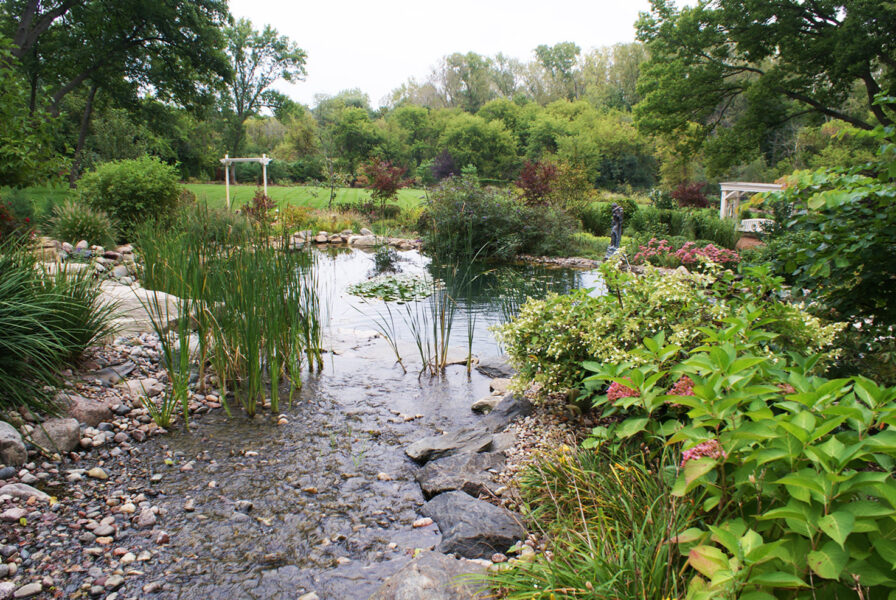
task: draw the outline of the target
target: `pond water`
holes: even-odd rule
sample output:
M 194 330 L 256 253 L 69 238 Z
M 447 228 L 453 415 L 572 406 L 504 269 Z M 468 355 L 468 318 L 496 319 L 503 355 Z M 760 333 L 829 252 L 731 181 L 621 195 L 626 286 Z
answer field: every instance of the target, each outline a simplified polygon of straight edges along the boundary
M 429 258 L 415 251 L 397 251 L 396 271 L 401 275 L 422 276 L 447 282 L 447 293 L 457 303 L 450 340 L 453 347 L 466 351 L 468 340 L 468 321 L 473 323 L 473 354 L 485 356 L 500 353 L 500 348 L 489 328 L 506 320 L 511 312 L 528 297 L 541 298 L 549 292 L 565 293 L 578 288 L 593 288 L 596 295 L 606 292 L 598 271 L 587 271 L 527 264 L 505 265 L 500 266 L 476 263 L 464 267 L 452 276 L 445 269 L 434 266 Z M 384 319 L 395 324 L 396 337 L 407 345 L 415 340 L 410 328 L 411 313 L 421 314 L 428 311 L 429 302 L 425 300 L 407 304 L 359 297 L 348 292 L 348 288 L 377 274 L 373 252 L 338 246 L 322 251 L 316 250 L 319 284 L 324 320 L 334 330 L 352 329 L 375 330 Z
M 419 359 L 408 357 L 408 373 L 398 366 L 386 341 L 372 333 L 371 305 L 383 309 L 383 301 L 361 299 L 347 293 L 346 288 L 372 274 L 373 254 L 346 249 L 323 252 L 318 256 L 319 278 L 328 321 L 326 365 L 322 373 L 307 374 L 302 391 L 285 413 L 289 424 L 276 426 L 269 417 L 228 419 L 220 412 L 202 416 L 192 432 L 175 432 L 147 443 L 144 454 L 152 472 L 163 475 L 153 486 L 158 495 L 152 502 L 167 511 L 162 523 L 171 540 L 156 560 L 145 564 L 146 582 L 164 578 L 166 584 L 156 597 L 186 599 L 224 598 L 293 599 L 314 590 L 322 600 L 364 600 L 390 575 L 410 561 L 416 548 L 432 548 L 441 539 L 435 526 L 413 528 L 424 498 L 413 477 L 417 467 L 404 455 L 404 447 L 424 436 L 472 424 L 479 418 L 469 408 L 473 401 L 488 394 L 489 379 L 456 364 L 439 377 L 419 376 Z M 475 285 L 454 292 L 462 315 L 468 310 L 477 317 L 473 351 L 482 356 L 499 351 L 486 326 L 502 321 L 500 303 L 495 300 L 501 275 L 494 269 L 482 269 Z M 600 283 L 594 273 L 517 266 L 518 281 L 531 281 L 533 289 L 562 291 Z M 401 266 L 405 273 L 424 273 L 429 263 L 417 252 L 403 252 Z M 252 502 L 252 511 L 239 513 L 239 500 Z M 466 320 L 455 338 L 466 344 Z M 137 582 L 122 595 L 141 595 Z M 184 510 L 186 499 L 195 501 L 195 511 Z M 405 340 L 410 334 L 404 326 L 399 334 Z M 173 466 L 163 463 L 166 456 L 173 458 Z M 191 470 L 179 469 L 190 462 Z

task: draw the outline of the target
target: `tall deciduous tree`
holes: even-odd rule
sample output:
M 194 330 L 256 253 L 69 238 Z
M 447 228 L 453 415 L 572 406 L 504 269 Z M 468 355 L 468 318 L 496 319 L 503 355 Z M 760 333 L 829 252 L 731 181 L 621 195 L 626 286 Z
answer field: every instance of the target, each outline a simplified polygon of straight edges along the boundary
M 230 146 L 232 154 L 237 154 L 243 141 L 245 121 L 264 107 L 279 105 L 279 96 L 270 88 L 279 80 L 293 82 L 301 79 L 305 74 L 306 53 L 286 36 L 280 36 L 276 30 L 267 25 L 260 31 L 255 30 L 250 21 L 241 18 L 233 26 L 226 29 L 227 49 L 233 71 L 233 77 L 224 99 L 231 116 L 230 121 L 232 126 Z
M 721 149 L 731 160 L 744 157 L 737 149 L 758 146 L 764 134 L 799 115 L 810 113 L 840 119 L 864 130 L 893 123 L 893 113 L 870 102 L 881 89 L 896 88 L 896 4 L 874 0 L 724 0 L 702 1 L 695 6 L 678 9 L 671 0 L 652 0 L 652 11 L 640 17 L 637 37 L 647 44 L 652 57 L 643 68 L 638 90 L 644 98 L 636 110 L 640 129 L 653 133 L 683 135 L 695 131 L 697 146 L 713 135 Z M 858 86 L 866 99 L 861 110 L 848 110 L 846 101 Z

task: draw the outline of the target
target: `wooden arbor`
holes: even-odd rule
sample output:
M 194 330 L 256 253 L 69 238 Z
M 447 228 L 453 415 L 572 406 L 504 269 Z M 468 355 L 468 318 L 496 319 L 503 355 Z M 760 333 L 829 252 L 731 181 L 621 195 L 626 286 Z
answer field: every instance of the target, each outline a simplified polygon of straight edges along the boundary
M 236 163 L 256 162 L 262 164 L 264 193 L 267 197 L 267 185 L 266 166 L 273 160 L 264 154 L 260 157 L 240 158 L 231 158 L 225 153 L 225 157 L 219 161 L 225 166 L 225 184 L 226 206 L 229 211 L 231 207 L 229 192 L 229 168 L 231 164 Z
M 721 190 L 720 218 L 737 218 L 741 199 L 744 194 L 749 194 L 781 190 L 783 186 L 779 184 L 756 183 L 746 182 L 724 182 L 720 184 Z

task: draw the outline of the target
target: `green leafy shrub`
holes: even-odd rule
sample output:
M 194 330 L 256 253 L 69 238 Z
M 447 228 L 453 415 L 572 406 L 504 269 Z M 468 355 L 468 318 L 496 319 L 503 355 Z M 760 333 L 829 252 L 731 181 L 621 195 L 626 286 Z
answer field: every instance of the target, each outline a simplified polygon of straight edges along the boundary
M 516 200 L 508 191 L 481 187 L 475 177 L 465 176 L 445 179 L 431 194 L 426 208 L 430 227 L 425 238 L 426 247 L 430 253 L 441 259 L 449 260 L 490 257 L 509 260 L 520 254 L 551 255 L 562 252 L 575 230 L 575 221 L 561 210 L 548 206 L 527 206 Z
M 819 357 L 769 352 L 767 319 L 761 309 L 746 307 L 717 330 L 707 329 L 697 345 L 666 345 L 663 336 L 645 339 L 639 354 L 641 366 L 587 365 L 598 373 L 585 380 L 586 388 L 595 393 L 594 405 L 606 417 L 616 417 L 612 425 L 596 427 L 592 443 L 624 444 L 644 440 L 667 447 L 681 443 L 682 461 L 667 470 L 677 478 L 670 494 L 699 508 L 699 525 L 671 533 L 689 567 L 688 599 L 891 597 L 896 586 L 896 481 L 891 473 L 896 462 L 896 388 L 881 387 L 867 378 L 827 379 L 816 375 Z
M 768 328 L 779 336 L 769 342 L 769 347 L 808 352 L 832 352 L 832 342 L 842 325 L 824 325 L 800 306 L 792 305 L 777 299 L 774 290 L 780 290 L 780 279 L 769 278 L 766 270 L 759 268 L 746 271 L 741 281 L 731 272 L 698 274 L 662 273 L 649 267 L 642 276 L 619 271 L 611 261 L 600 267 L 609 292 L 599 296 L 591 295 L 590 290 L 578 290 L 568 295 L 550 295 L 545 299 L 526 302 L 515 321 L 496 328 L 496 334 L 523 381 L 533 380 L 553 389 L 574 388 L 582 380 L 583 361 L 591 360 L 602 363 L 619 364 L 638 359 L 631 356 L 631 351 L 640 346 L 643 337 L 663 332 L 670 342 L 686 346 L 700 338 L 702 329 L 720 324 L 746 302 L 759 302 L 772 322 Z
M 113 222 L 104 211 L 96 209 L 74 200 L 69 200 L 54 207 L 49 222 L 49 231 L 51 236 L 58 240 L 74 244 L 81 240 L 86 240 L 92 245 L 107 246 L 114 243 L 115 237 Z
M 145 156 L 137 159 L 114 161 L 100 165 L 96 170 L 84 175 L 78 184 L 81 198 L 92 207 L 104 211 L 116 221 L 120 234 L 126 238 L 131 235 L 135 224 L 151 219 L 168 219 L 177 208 L 180 195 L 180 188 L 176 169 L 151 156 Z
M 38 269 L 34 257 L 27 249 L 3 244 L 0 248 L 0 330 L 4 331 L 0 339 L 0 411 L 10 411 L 21 405 L 32 409 L 51 411 L 55 409 L 52 400 L 55 388 L 61 385 L 59 370 L 78 356 L 91 344 L 115 331 L 111 320 L 115 307 L 104 302 L 90 270 L 77 271 L 64 269 L 50 275 Z
M 739 237 L 736 220 L 718 218 L 717 212 L 711 209 L 662 209 L 651 206 L 645 206 L 623 223 L 624 229 L 631 235 L 647 239 L 655 237 L 660 238 L 681 237 L 689 241 L 703 240 L 730 249 L 735 247 Z

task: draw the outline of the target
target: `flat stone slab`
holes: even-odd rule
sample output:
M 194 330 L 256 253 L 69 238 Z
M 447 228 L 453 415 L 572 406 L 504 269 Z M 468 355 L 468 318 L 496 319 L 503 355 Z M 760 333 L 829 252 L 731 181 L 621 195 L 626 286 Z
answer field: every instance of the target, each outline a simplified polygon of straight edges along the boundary
M 437 523 L 442 534 L 442 541 L 436 550 L 448 554 L 456 553 L 467 558 L 489 558 L 495 553 L 504 553 L 518 541 L 525 538 L 526 530 L 521 524 L 521 518 L 513 513 L 459 491 L 449 491 L 434 497 L 423 506 L 421 513 L 431 518 Z
M 475 497 L 490 491 L 494 485 L 494 474 L 502 469 L 505 463 L 506 459 L 503 453 L 493 452 L 488 453 L 462 454 L 446 457 L 428 463 L 414 475 L 424 493 L 425 497 L 430 498 L 444 492 L 458 490 Z
M 486 569 L 484 565 L 469 560 L 453 558 L 437 552 L 426 551 L 422 553 L 399 571 L 385 580 L 381 587 L 368 600 L 480 600 L 488 597 L 484 592 L 480 593 L 481 583 L 468 580 L 466 576 L 483 573 Z
M 469 428 L 446 433 L 436 436 L 430 436 L 413 443 L 405 449 L 406 454 L 413 460 L 421 464 L 433 460 L 459 453 L 475 453 L 487 450 L 491 446 L 493 437 L 490 432 L 474 428 Z
M 99 380 L 105 385 L 110 386 L 114 386 L 126 377 L 136 368 L 136 364 L 131 361 L 127 361 L 118 365 L 110 366 L 94 372 L 89 375 L 90 378 Z
M 154 331 L 151 318 L 144 305 L 148 306 L 157 301 L 160 309 L 162 318 L 167 318 L 166 327 L 178 319 L 177 297 L 162 292 L 150 291 L 143 288 L 127 286 L 110 280 L 106 280 L 101 283 L 100 287 L 104 301 L 114 302 L 117 306 L 116 317 L 112 321 L 119 329 L 119 334 L 127 334 L 149 332 Z
M 6 495 L 25 500 L 31 497 L 35 497 L 39 501 L 49 501 L 51 496 L 29 485 L 21 483 L 12 483 L 0 487 L 0 496 Z
M 480 422 L 482 427 L 493 433 L 501 431 L 505 428 L 513 421 L 518 418 L 527 416 L 531 414 L 533 408 L 531 402 L 523 396 L 513 393 L 508 393 L 502 399 Z

